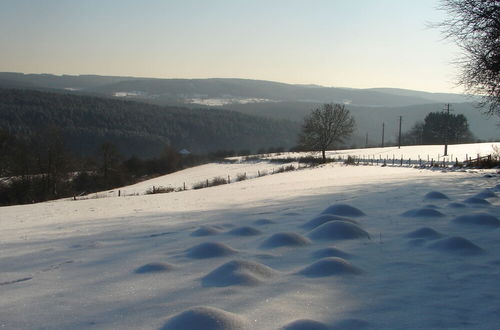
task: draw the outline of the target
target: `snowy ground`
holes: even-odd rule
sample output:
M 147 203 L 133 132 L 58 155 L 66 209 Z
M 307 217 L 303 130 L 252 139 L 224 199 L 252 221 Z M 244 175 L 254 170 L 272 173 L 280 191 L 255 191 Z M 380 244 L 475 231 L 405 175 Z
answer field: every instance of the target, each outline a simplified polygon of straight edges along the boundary
M 239 174 L 246 174 L 248 178 L 255 178 L 264 174 L 271 174 L 280 167 L 290 165 L 298 167 L 298 162 L 280 164 L 262 161 L 252 162 L 244 162 L 244 157 L 232 157 L 231 159 L 240 163 L 232 163 L 219 164 L 213 163 L 188 169 L 121 188 L 83 197 L 88 198 L 118 196 L 118 189 L 122 195 L 141 195 L 155 187 L 169 187 L 175 189 L 190 189 L 196 184 L 219 176 L 234 182 Z M 392 159 L 400 160 L 403 156 L 405 161 L 403 165 L 407 166 L 407 158 L 414 160 L 413 167 L 419 158 L 425 161 L 433 159 L 442 162 L 444 149 L 442 145 L 427 145 L 425 146 L 406 146 L 401 148 L 393 147 L 328 151 L 327 156 L 332 158 L 352 156 L 368 159 Z M 485 156 L 493 153 L 495 148 L 500 151 L 500 142 L 489 142 L 487 143 L 452 145 L 448 146 L 448 154 L 447 161 L 457 159 L 462 161 L 469 157 Z M 305 157 L 313 155 L 320 158 L 319 154 L 301 152 L 303 153 L 290 153 L 270 154 L 262 159 L 276 159 Z
M 353 149 L 329 151 L 326 153 L 327 157 L 334 158 L 340 157 L 345 158 L 350 155 L 355 157 L 381 159 L 406 159 L 410 158 L 413 160 L 421 159 L 427 161 L 427 160 L 442 161 L 443 159 L 454 162 L 457 158 L 461 162 L 469 158 L 476 158 L 478 155 L 483 156 L 491 154 L 494 148 L 500 149 L 500 142 L 487 142 L 483 143 L 469 144 L 448 145 L 447 156 L 444 156 L 444 145 L 423 145 L 396 147 Z M 291 156 L 296 157 L 307 156 L 308 153 L 285 153 L 278 156 L 272 154 L 271 158 L 283 158 Z
M 430 329 L 434 328 L 495 329 L 500 321 L 500 266 L 499 175 L 494 171 L 445 172 L 407 168 L 331 164 L 321 167 L 271 175 L 217 187 L 164 194 L 116 197 L 75 201 L 62 201 L 0 208 L 0 327 L 11 329 L 359 329 Z M 207 178 L 228 173 L 227 164 L 210 164 L 156 179 L 157 185 L 184 181 L 194 174 Z M 363 217 L 344 207 L 334 207 L 328 211 L 341 217 L 328 216 L 311 221 L 330 205 L 346 204 L 365 212 Z M 269 163 L 239 164 L 235 171 L 252 171 Z M 425 195 L 438 190 L 448 198 L 436 194 Z

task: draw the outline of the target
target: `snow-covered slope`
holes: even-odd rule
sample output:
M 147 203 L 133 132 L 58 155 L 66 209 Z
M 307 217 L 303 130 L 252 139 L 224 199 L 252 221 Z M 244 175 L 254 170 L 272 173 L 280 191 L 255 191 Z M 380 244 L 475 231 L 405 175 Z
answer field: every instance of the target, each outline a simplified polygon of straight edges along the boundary
M 333 163 L 324 166 L 277 174 L 210 188 L 165 194 L 114 197 L 76 201 L 65 200 L 29 205 L 0 208 L 0 327 L 8 329 L 284 329 L 433 329 L 440 328 L 493 329 L 498 325 L 500 293 L 497 289 L 500 272 L 500 197 L 499 175 L 494 171 L 443 172 L 402 167 L 349 166 Z M 215 176 L 268 169 L 269 163 L 250 164 L 211 164 L 162 177 L 136 188 L 137 193 L 148 186 L 183 182 L 193 175 L 194 182 Z
M 447 156 L 444 156 L 444 145 L 421 145 L 397 147 L 372 148 L 337 150 L 327 151 L 326 156 L 332 158 L 352 156 L 365 158 L 386 159 L 402 159 L 400 158 L 416 160 L 421 159 L 425 160 L 429 159 L 439 160 L 454 161 L 457 159 L 461 162 L 469 158 L 477 158 L 478 155 L 485 156 L 494 153 L 496 147 L 500 151 L 500 142 L 484 142 L 486 143 L 448 145 Z M 272 156 L 272 158 L 279 158 L 307 156 L 308 153 L 298 153 L 287 153 L 277 156 Z

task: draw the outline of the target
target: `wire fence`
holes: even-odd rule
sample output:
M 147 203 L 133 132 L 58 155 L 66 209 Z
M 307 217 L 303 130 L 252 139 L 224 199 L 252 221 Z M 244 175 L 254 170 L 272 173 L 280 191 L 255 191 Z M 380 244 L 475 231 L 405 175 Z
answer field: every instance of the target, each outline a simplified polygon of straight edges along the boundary
M 292 171 L 300 170 L 326 164 L 314 157 L 303 157 L 297 158 L 276 159 L 271 161 L 287 164 L 279 167 L 273 168 L 269 170 L 259 170 L 253 173 L 242 172 L 232 176 L 228 174 L 224 176 L 218 176 L 197 182 L 190 185 L 183 182 L 182 186 L 177 187 L 167 186 L 152 186 L 142 193 L 135 191 L 131 193 L 124 189 L 114 190 L 82 196 L 74 196 L 73 200 L 79 200 L 112 197 L 132 196 L 177 192 L 189 190 L 196 190 L 211 187 L 239 182 L 260 177 Z M 485 167 L 498 164 L 500 160 L 498 156 L 491 155 L 481 156 L 478 154 L 474 157 L 466 155 L 465 159 L 460 160 L 451 154 L 448 156 L 438 156 L 436 160 L 428 155 L 413 157 L 395 156 L 389 157 L 389 155 L 382 156 L 373 154 L 360 156 L 354 155 L 340 155 L 336 157 L 327 159 L 326 163 L 340 163 L 348 166 L 352 165 L 357 166 L 406 167 L 426 169 L 441 168 L 456 169 L 476 167 Z

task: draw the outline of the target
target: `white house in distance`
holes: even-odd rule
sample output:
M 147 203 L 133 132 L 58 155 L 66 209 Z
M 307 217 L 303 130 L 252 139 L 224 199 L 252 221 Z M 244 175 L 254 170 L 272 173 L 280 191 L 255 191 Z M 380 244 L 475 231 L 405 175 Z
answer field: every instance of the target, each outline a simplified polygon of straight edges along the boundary
M 191 152 L 186 149 L 183 149 L 179 151 L 179 154 L 183 155 L 181 156 L 186 156 L 190 154 Z

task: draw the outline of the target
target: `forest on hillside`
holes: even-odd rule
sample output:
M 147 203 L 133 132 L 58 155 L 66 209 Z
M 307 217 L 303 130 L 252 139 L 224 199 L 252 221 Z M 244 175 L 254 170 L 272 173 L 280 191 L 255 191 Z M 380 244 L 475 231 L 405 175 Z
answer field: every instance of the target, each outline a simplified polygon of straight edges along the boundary
M 47 128 L 59 130 L 70 150 L 76 154 L 87 155 L 95 153 L 101 144 L 106 142 L 114 144 L 124 156 L 155 157 L 161 152 L 165 145 L 169 145 L 178 150 L 185 149 L 195 153 L 207 153 L 219 150 L 256 151 L 263 148 L 278 147 L 289 148 L 295 145 L 297 135 L 300 129 L 300 124 L 284 120 L 276 120 L 237 113 L 232 111 L 211 109 L 189 109 L 180 107 L 158 106 L 136 102 L 89 96 L 82 96 L 62 93 L 17 89 L 0 89 L 0 128 L 12 134 L 24 137 L 35 136 Z

